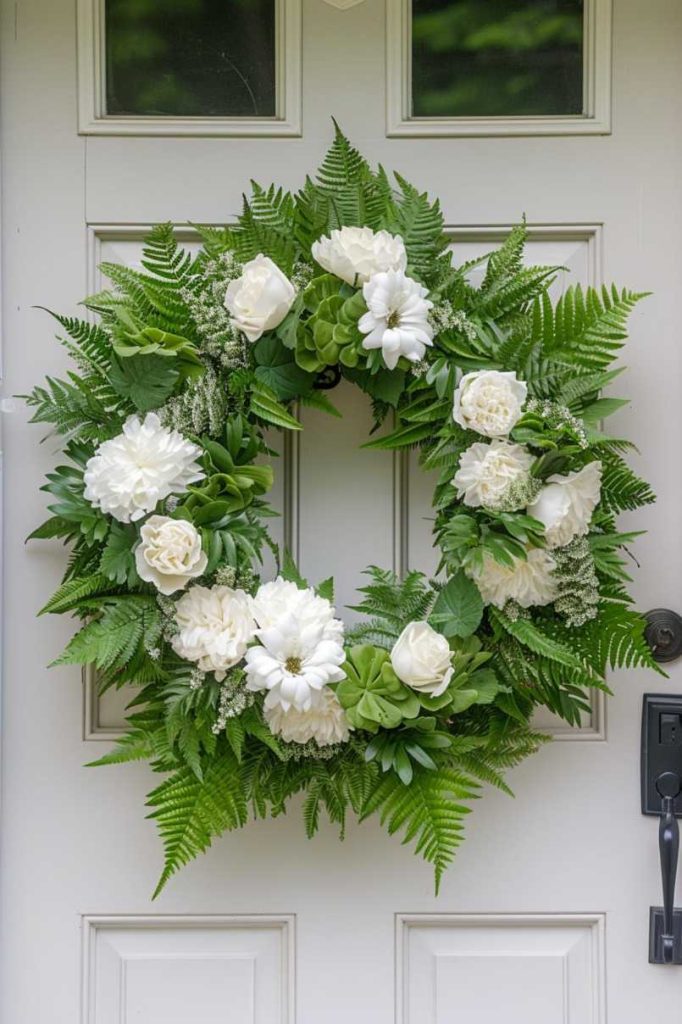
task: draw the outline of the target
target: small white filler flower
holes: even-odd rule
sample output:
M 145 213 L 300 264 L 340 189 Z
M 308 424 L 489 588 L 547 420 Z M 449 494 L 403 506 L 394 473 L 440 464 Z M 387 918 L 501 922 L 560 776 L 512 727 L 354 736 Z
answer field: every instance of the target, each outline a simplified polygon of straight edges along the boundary
M 419 362 L 424 356 L 427 347 L 432 346 L 433 330 L 427 316 L 434 303 L 427 299 L 428 290 L 400 270 L 391 270 L 374 275 L 363 287 L 363 293 L 368 309 L 358 322 L 358 328 L 366 336 L 362 342 L 364 350 L 381 349 L 386 367 L 394 370 L 401 355 L 413 362 Z

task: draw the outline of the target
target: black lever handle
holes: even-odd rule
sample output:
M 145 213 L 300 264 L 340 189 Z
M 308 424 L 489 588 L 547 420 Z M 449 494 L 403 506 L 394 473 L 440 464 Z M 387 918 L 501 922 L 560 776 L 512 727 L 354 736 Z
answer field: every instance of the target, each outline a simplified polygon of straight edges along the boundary
M 664 796 L 662 802 L 662 812 L 659 827 L 659 844 L 663 894 L 663 930 L 660 938 L 662 959 L 665 964 L 674 963 L 675 942 L 674 931 L 674 899 L 679 851 L 679 826 L 673 810 L 674 806 L 674 797 Z
M 674 901 L 680 838 L 678 821 L 675 815 L 675 800 L 682 788 L 682 778 L 675 772 L 663 772 L 656 780 L 656 788 L 661 798 L 661 813 L 659 825 L 659 850 L 662 880 L 663 908 L 651 908 L 650 933 L 650 962 L 668 965 L 682 963 L 682 936 L 680 911 L 675 909 Z

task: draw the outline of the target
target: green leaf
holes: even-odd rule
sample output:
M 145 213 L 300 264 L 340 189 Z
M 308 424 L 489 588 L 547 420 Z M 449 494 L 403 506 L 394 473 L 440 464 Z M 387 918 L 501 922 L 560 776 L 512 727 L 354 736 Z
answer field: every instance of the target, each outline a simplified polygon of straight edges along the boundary
M 96 573 L 86 577 L 75 577 L 64 583 L 40 611 L 39 615 L 50 613 L 60 614 L 76 608 L 81 601 L 94 595 L 106 593 L 111 590 L 111 585 L 108 579 L 101 573 Z
M 314 374 L 306 372 L 295 362 L 293 353 L 274 335 L 270 334 L 260 339 L 254 347 L 253 351 L 257 366 L 255 372 L 257 378 L 268 386 L 280 400 L 287 401 L 309 393 L 312 389 L 315 378 Z
M 124 359 L 113 358 L 109 378 L 113 387 L 117 393 L 130 400 L 137 409 L 143 412 L 157 408 L 165 402 L 173 392 L 179 377 L 179 372 L 173 360 L 158 355 L 136 355 L 130 358 Z
M 259 418 L 269 424 L 292 430 L 302 430 L 301 424 L 279 402 L 270 388 L 262 382 L 256 380 L 252 386 L 251 401 L 251 410 Z
M 484 606 L 480 593 L 474 582 L 461 571 L 449 581 L 439 594 L 430 617 L 431 624 L 446 637 L 458 636 L 467 637 L 474 633 L 481 621 Z
M 334 600 L 334 577 L 330 577 L 323 581 L 315 588 L 318 595 L 324 598 L 333 604 Z
M 109 579 L 119 584 L 127 584 L 133 586 L 140 582 L 136 569 L 134 549 L 138 539 L 137 531 L 134 526 L 113 522 L 100 561 L 100 572 Z

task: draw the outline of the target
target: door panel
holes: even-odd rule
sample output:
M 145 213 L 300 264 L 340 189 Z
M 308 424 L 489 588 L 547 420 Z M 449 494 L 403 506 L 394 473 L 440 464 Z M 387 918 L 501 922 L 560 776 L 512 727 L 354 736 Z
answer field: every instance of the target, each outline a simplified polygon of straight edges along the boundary
M 37 303 L 71 313 L 96 283 L 96 259 L 136 260 L 144 226 L 162 219 L 178 223 L 221 223 L 234 217 L 250 178 L 294 188 L 315 167 L 329 143 L 331 114 L 366 155 L 441 197 L 457 263 L 491 247 L 525 211 L 530 227 L 529 261 L 563 263 L 572 281 L 617 281 L 653 293 L 634 318 L 622 386 L 634 404 L 614 418 L 645 453 L 634 460 L 659 494 L 659 503 L 635 519 L 650 532 L 637 543 L 636 591 L 640 607 L 679 607 L 682 542 L 677 520 L 681 489 L 671 453 L 682 426 L 677 301 L 682 265 L 680 4 L 675 0 L 614 0 L 612 24 L 602 1 L 586 6 L 599 21 L 602 44 L 590 57 L 602 86 L 600 115 L 582 132 L 544 125 L 485 125 L 476 133 L 396 132 L 395 86 L 410 84 L 401 69 L 403 2 L 371 0 L 348 5 L 312 0 L 279 2 L 280 74 L 287 105 L 277 129 L 211 123 L 155 124 L 116 125 L 83 113 L 101 84 L 93 22 L 81 18 L 78 48 L 72 0 L 6 0 L 2 6 L 3 261 L 5 515 L 2 876 L 5 977 L 0 1002 L 6 1024 L 109 1024 L 109 1020 L 189 1020 L 238 1024 L 390 1024 L 520 1021 L 526 1024 L 637 1024 L 668 1011 L 680 989 L 679 973 L 647 965 L 648 906 L 660 902 L 655 823 L 639 814 L 638 764 L 641 693 L 680 686 L 680 667 L 671 666 L 671 683 L 624 671 L 611 680 L 616 695 L 573 732 L 544 719 L 558 739 L 509 775 L 516 799 L 488 791 L 471 817 L 466 840 L 436 899 L 429 870 L 374 823 L 350 824 L 343 845 L 329 825 L 307 843 L 296 804 L 283 819 L 258 823 L 222 840 L 178 875 L 153 905 L 149 899 L 160 864 L 158 840 L 141 810 L 151 777 L 145 765 L 87 771 L 121 723 L 122 701 L 114 694 L 97 703 L 72 667 L 45 668 L 69 637 L 69 622 L 33 618 L 63 570 L 59 546 L 22 542 L 45 515 L 39 486 L 55 455 L 13 395 L 27 392 L 42 373 L 61 374 L 66 362 Z M 277 460 L 281 534 L 313 579 L 336 574 L 340 603 L 351 602 L 364 565 L 434 567 L 428 524 L 430 483 L 412 461 L 357 449 L 369 427 L 369 408 L 359 393 L 343 387 L 330 395 L 345 415 L 341 421 L 303 410 L 304 435 Z M 611 135 L 603 106 L 604 84 L 613 81 Z

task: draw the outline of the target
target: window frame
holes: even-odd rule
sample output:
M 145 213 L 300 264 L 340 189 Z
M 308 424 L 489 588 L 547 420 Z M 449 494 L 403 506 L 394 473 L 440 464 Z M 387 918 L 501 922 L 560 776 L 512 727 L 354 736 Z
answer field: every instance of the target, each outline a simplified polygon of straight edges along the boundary
M 297 137 L 301 135 L 301 49 L 302 43 L 301 0 L 275 0 L 276 66 L 276 111 L 273 117 L 132 116 L 108 115 L 106 109 L 105 0 L 77 0 L 78 133 L 82 135 L 139 136 Z
M 585 27 L 583 45 L 585 113 L 577 115 L 511 116 L 414 117 L 411 113 L 412 101 L 412 0 L 386 0 L 386 132 L 388 137 L 470 137 L 483 136 L 603 135 L 611 133 L 612 21 L 612 0 L 585 0 Z

